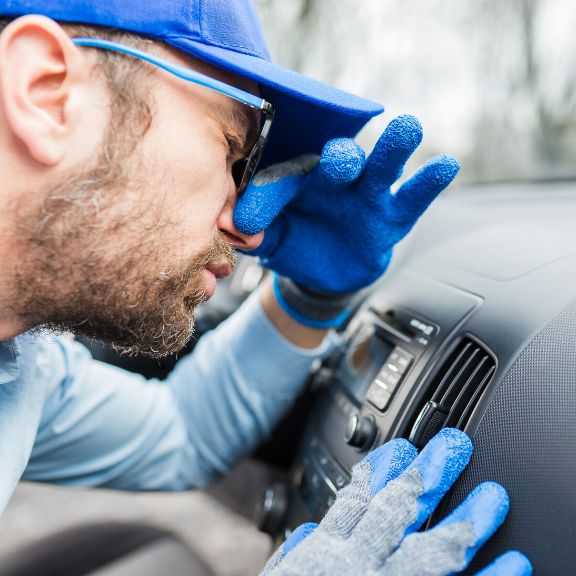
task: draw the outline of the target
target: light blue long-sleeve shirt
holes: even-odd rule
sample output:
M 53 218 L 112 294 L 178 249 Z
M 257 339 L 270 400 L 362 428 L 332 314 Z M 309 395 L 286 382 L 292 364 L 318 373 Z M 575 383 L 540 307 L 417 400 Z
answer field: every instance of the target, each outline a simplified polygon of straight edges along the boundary
M 321 348 L 310 351 L 294 347 L 272 326 L 261 307 L 256 293 L 227 321 L 201 339 L 191 355 L 182 359 L 165 381 L 151 380 L 94 360 L 82 345 L 66 337 L 26 334 L 0 343 L 0 514 L 5 507 L 19 479 L 53 482 L 71 486 L 100 486 L 138 490 L 175 490 L 203 486 L 227 471 L 262 439 L 299 393 L 314 360 L 326 354 L 331 346 L 329 338 Z

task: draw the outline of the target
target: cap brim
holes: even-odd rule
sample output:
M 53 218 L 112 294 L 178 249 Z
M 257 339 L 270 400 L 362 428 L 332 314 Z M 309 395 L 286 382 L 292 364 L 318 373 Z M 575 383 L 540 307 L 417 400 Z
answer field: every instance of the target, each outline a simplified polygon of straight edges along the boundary
M 180 36 L 164 36 L 162 40 L 178 49 L 215 65 L 255 81 L 260 85 L 262 97 L 274 105 L 276 114 L 266 151 L 260 167 L 286 160 L 305 153 L 319 153 L 329 139 L 337 137 L 353 137 L 373 117 L 383 112 L 384 108 L 379 104 L 332 87 L 261 58 L 194 41 Z

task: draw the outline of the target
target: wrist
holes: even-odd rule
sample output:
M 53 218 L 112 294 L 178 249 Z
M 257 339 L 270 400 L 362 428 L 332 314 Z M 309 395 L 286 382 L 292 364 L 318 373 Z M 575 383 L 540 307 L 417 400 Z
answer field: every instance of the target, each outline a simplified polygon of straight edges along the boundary
M 356 292 L 336 294 L 323 292 L 307 288 L 300 285 L 288 278 L 274 274 L 273 279 L 273 286 L 274 294 L 279 305 L 285 313 L 298 322 L 311 328 L 322 329 L 338 328 L 347 320 L 351 312 L 354 299 L 357 294 Z
M 322 346 L 329 330 L 310 327 L 299 322 L 289 315 L 285 311 L 280 305 L 274 293 L 272 278 L 267 278 L 263 284 L 260 296 L 261 305 L 266 315 L 274 327 L 292 344 L 300 348 L 312 350 Z

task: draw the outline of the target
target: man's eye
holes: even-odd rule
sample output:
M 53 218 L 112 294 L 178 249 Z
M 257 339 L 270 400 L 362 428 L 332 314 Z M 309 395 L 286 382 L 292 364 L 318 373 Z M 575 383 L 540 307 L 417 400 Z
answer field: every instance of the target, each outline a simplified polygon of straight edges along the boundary
M 242 183 L 242 180 L 246 169 L 247 163 L 247 158 L 242 158 L 234 163 L 231 168 L 232 174 L 233 179 L 237 189 L 239 189 Z

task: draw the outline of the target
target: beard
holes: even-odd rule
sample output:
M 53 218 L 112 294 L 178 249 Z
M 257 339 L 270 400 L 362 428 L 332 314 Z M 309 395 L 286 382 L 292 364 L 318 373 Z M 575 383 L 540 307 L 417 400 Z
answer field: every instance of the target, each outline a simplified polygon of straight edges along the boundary
M 18 299 L 17 314 L 25 326 L 61 332 L 68 332 L 112 345 L 118 352 L 160 358 L 180 351 L 194 334 L 194 310 L 207 299 L 203 270 L 212 263 L 225 262 L 233 268 L 236 261 L 235 252 L 220 234 L 215 235 L 206 246 L 191 257 L 177 256 L 186 239 L 185 233 L 177 234 L 178 222 L 171 219 L 162 208 L 161 193 L 151 204 L 145 205 L 136 186 L 130 186 L 125 168 L 119 170 L 117 162 L 111 163 L 108 153 L 93 170 L 69 176 L 46 194 L 41 207 L 20 215 L 22 256 L 15 274 Z

